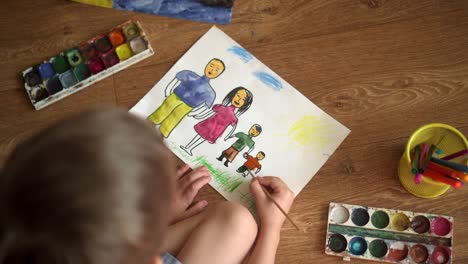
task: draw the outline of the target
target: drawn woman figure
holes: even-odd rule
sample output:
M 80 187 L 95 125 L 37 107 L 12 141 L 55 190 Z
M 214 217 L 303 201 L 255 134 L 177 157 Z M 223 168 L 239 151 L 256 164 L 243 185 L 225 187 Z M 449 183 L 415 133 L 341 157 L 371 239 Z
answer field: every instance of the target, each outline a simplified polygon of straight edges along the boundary
M 201 116 L 195 116 L 195 118 L 202 119 L 208 117 L 208 118 L 200 122 L 194 127 L 197 134 L 186 146 L 179 146 L 191 156 L 193 150 L 201 144 L 206 141 L 212 144 L 215 144 L 217 139 L 222 136 L 222 135 L 229 125 L 233 127 L 230 132 L 226 137 L 226 139 L 230 137 L 236 128 L 239 117 L 249 109 L 253 100 L 253 95 L 249 90 L 243 87 L 237 87 L 229 92 L 223 100 L 221 104 L 214 105 L 211 111 Z

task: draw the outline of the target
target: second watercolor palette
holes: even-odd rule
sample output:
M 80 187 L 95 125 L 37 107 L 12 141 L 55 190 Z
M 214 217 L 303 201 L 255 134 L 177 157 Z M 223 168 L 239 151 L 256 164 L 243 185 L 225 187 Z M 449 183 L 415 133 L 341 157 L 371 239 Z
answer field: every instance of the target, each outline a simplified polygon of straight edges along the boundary
M 416 263 L 441 264 L 451 263 L 452 257 L 453 225 L 454 217 L 389 209 L 368 207 L 346 204 L 330 203 L 329 209 L 327 235 L 325 254 L 339 256 L 347 260 L 351 258 L 357 258 L 384 262 L 412 264 Z
M 24 82 L 24 86 L 35 109 L 39 110 L 89 86 L 105 78 L 153 55 L 154 52 L 140 23 L 131 21 L 127 21 L 105 33 L 83 42 L 75 47 L 67 50 L 41 63 L 27 69 L 21 73 Z

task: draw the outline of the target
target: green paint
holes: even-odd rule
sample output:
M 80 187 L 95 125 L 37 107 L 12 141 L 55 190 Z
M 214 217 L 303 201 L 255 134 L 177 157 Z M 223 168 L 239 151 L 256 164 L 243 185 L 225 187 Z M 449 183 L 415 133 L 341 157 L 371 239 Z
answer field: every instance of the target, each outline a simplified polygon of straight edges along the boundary
M 371 221 L 374 226 L 381 229 L 387 227 L 389 223 L 389 218 L 388 214 L 383 211 L 377 211 L 372 214 Z
M 452 246 L 452 242 L 450 238 L 444 238 L 414 234 L 398 233 L 389 231 L 369 229 L 365 228 L 357 227 L 342 226 L 334 224 L 329 224 L 329 232 L 336 233 L 344 234 L 353 236 L 370 237 L 383 239 L 388 240 L 393 240 L 411 242 L 416 243 L 431 244 L 435 244 L 444 245 L 450 247 Z
M 58 73 L 63 73 L 69 70 L 70 68 L 69 64 L 63 56 L 58 56 L 54 58 L 52 62 L 54 70 Z
M 388 247 L 384 241 L 379 239 L 375 240 L 373 240 L 369 245 L 369 250 L 372 256 L 377 257 L 375 258 L 380 258 L 384 257 L 387 253 L 388 249 Z
M 81 64 L 77 66 L 73 69 L 74 74 L 78 81 L 79 82 L 88 78 L 91 74 L 87 65 L 85 64 Z

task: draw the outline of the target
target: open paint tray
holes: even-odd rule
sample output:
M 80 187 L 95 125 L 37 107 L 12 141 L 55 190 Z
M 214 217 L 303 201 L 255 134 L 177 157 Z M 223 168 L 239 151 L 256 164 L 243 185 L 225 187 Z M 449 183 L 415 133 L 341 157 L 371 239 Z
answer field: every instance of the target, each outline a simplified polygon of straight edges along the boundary
M 128 21 L 106 32 L 82 43 L 78 46 L 63 52 L 49 59 L 22 72 L 25 88 L 34 107 L 39 110 L 87 87 L 105 78 L 153 55 L 154 52 L 139 22 Z
M 339 256 L 346 260 L 357 258 L 384 262 L 412 264 L 416 263 L 437 264 L 452 263 L 453 217 L 397 210 L 359 206 L 346 204 L 330 203 L 329 209 L 326 247 L 325 254 Z

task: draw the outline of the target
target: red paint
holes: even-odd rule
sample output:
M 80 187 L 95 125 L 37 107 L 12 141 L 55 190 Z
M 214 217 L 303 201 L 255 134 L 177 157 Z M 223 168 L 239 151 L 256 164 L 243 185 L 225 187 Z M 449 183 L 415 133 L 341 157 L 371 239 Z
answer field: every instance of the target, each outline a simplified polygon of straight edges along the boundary
M 408 254 L 408 246 L 402 242 L 398 242 L 400 241 L 392 243 L 388 254 L 389 258 L 395 261 L 400 261 L 406 258 Z
M 120 61 L 117 55 L 114 50 L 109 51 L 109 52 L 102 55 L 101 58 L 106 68 L 109 68 L 119 63 Z
M 445 248 L 441 246 L 439 246 L 435 248 L 431 256 L 432 263 L 437 264 L 444 264 L 449 262 L 450 256 L 450 252 Z
M 95 59 L 91 61 L 90 61 L 88 65 L 89 68 L 92 74 L 96 74 L 104 70 L 104 65 L 100 59 Z
M 450 233 L 451 229 L 451 225 L 450 221 L 443 217 L 436 217 L 432 222 L 432 230 L 436 235 L 440 236 L 444 236 Z
M 203 138 L 213 145 L 216 141 L 224 132 L 229 125 L 233 126 L 237 124 L 238 120 L 235 114 L 235 106 L 227 106 L 218 104 L 214 105 L 212 109 L 215 113 L 214 115 L 199 123 L 194 127 L 196 132 Z

